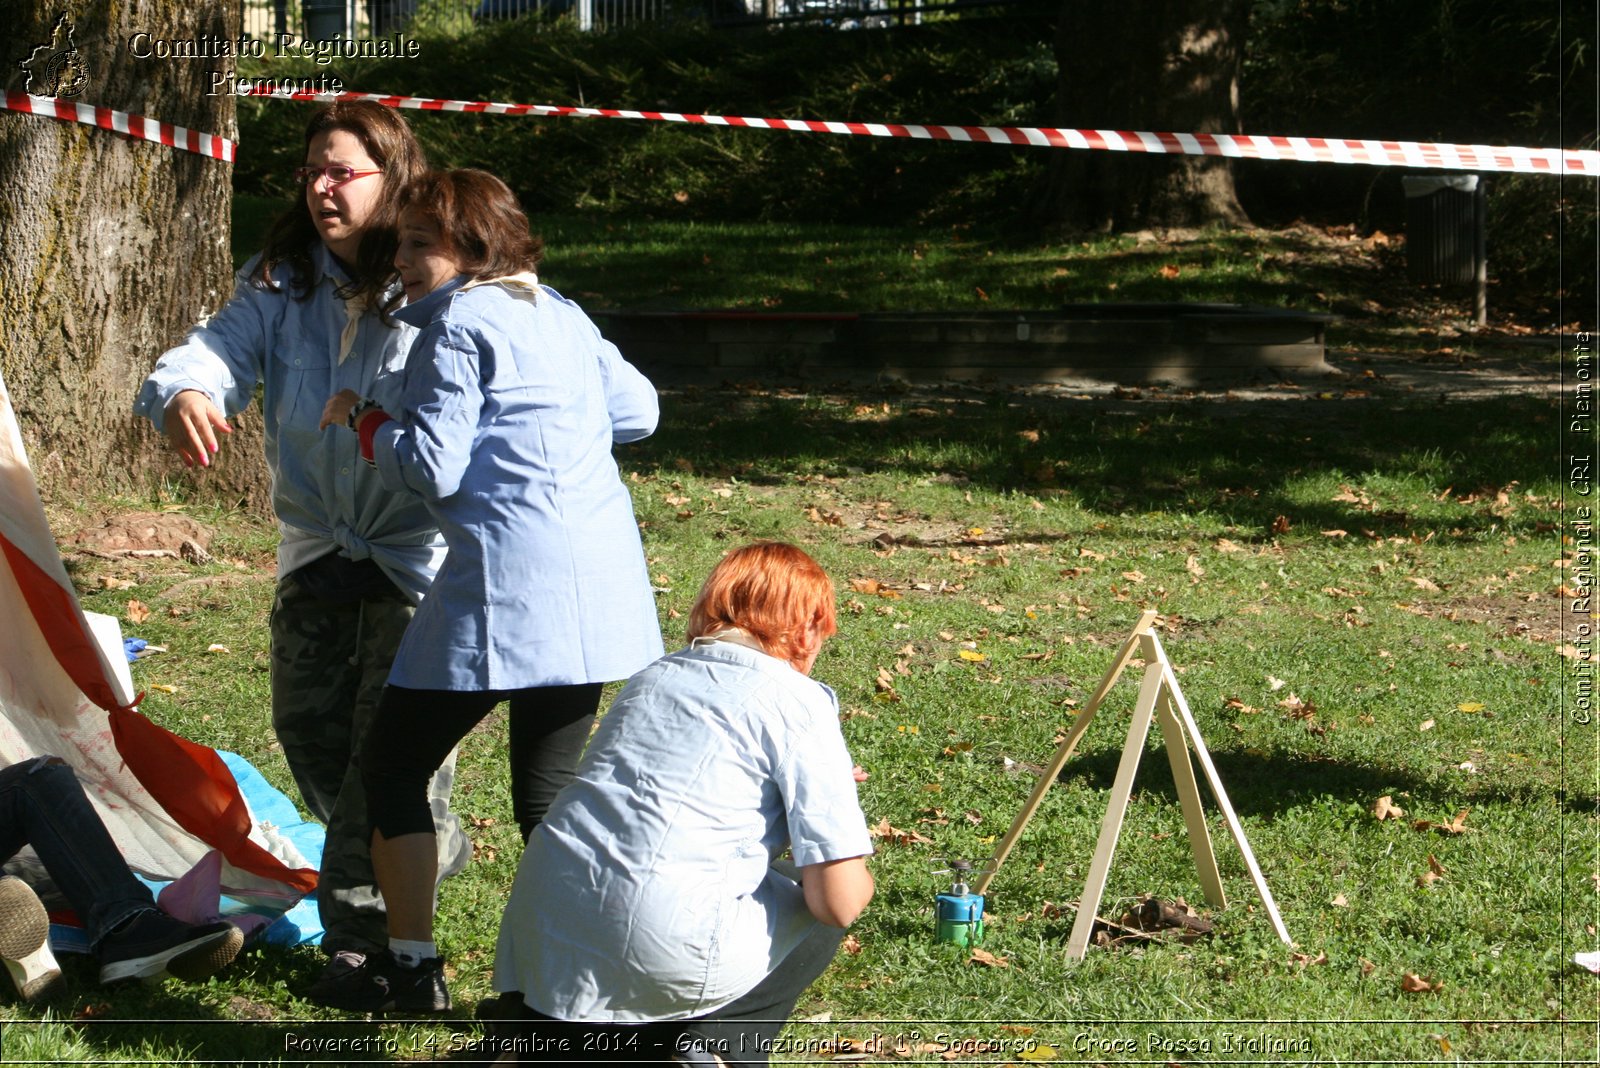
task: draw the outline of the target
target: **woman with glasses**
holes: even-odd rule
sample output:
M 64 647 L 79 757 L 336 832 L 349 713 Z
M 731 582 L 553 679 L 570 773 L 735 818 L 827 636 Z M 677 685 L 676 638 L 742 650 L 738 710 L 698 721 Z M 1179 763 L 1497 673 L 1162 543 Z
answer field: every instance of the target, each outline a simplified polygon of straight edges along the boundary
M 278 580 L 270 627 L 273 726 L 306 805 L 328 828 L 317 897 L 330 961 L 311 996 L 387 944 L 386 918 L 372 872 L 363 787 L 355 762 L 402 633 L 445 556 L 444 540 L 420 498 L 385 490 L 360 461 L 353 435 L 318 428 L 325 399 L 346 388 L 384 403 L 397 402 L 405 359 L 416 330 L 389 317 L 401 296 L 393 268 L 398 194 L 428 167 L 409 125 L 393 109 L 367 102 L 340 102 L 318 109 L 308 125 L 295 202 L 272 226 L 264 250 L 238 273 L 233 299 L 161 358 L 139 393 L 134 410 L 152 421 L 188 466 L 207 467 L 231 427 L 227 419 L 248 406 L 260 385 L 266 458 L 280 530 Z M 448 807 L 454 753 L 429 785 L 442 877 L 462 869 L 471 847 Z

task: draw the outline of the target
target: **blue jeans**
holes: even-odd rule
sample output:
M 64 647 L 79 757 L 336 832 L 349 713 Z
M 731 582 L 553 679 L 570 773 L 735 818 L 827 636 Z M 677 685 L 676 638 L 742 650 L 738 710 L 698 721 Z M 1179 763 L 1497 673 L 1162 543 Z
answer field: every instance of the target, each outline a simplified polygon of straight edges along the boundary
M 31 845 L 50 877 L 75 910 L 88 933 L 91 943 L 97 945 L 106 933 L 138 911 L 156 907 L 150 891 L 133 875 L 70 768 L 55 757 L 40 757 L 0 769 L 0 863 L 12 856 L 26 845 Z

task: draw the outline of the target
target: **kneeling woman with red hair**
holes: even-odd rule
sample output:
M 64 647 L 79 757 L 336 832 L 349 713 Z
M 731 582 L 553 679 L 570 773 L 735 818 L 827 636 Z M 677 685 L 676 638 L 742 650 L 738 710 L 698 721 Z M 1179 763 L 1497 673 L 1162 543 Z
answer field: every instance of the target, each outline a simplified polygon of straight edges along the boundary
M 630 679 L 603 720 L 573 781 L 563 788 L 528 843 L 502 923 L 495 972 L 501 1015 L 523 1018 L 525 1032 L 550 1037 L 554 1021 L 571 1021 L 564 1059 L 584 1059 L 585 1044 L 602 1060 L 679 1058 L 763 1064 L 800 995 L 831 961 L 846 928 L 868 904 L 875 888 L 864 859 L 872 850 L 832 690 L 808 677 L 823 643 L 836 630 L 833 585 L 816 561 L 791 544 L 757 543 L 731 552 L 711 571 L 689 616 L 689 646 L 657 661 Z M 513 1056 L 519 1048 L 516 1027 L 497 1029 L 501 1047 Z

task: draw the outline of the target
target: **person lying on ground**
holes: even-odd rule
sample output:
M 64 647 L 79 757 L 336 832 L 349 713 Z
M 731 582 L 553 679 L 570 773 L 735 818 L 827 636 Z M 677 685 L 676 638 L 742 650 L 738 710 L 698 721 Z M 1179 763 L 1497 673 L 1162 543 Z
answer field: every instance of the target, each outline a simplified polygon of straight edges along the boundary
M 149 889 L 133 875 L 70 767 L 57 757 L 42 756 L 0 769 L 0 862 L 30 845 L 53 882 L 79 916 L 100 965 L 100 982 L 171 977 L 193 982 L 203 980 L 233 961 L 243 944 L 243 932 L 226 920 L 194 925 L 173 918 L 157 907 Z M 19 877 L 0 877 L 0 956 L 22 999 L 32 1001 L 59 990 L 62 972 L 49 946 L 49 916 L 34 890 Z

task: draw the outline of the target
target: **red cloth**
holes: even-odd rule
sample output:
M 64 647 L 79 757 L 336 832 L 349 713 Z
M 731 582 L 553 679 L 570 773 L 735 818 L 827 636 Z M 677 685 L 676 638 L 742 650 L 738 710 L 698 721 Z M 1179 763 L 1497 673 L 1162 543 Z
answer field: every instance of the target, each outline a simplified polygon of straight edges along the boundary
M 361 457 L 367 464 L 374 464 L 373 441 L 377 429 L 386 423 L 392 421 L 392 416 L 380 409 L 375 409 L 363 414 L 358 424 L 359 448 Z

